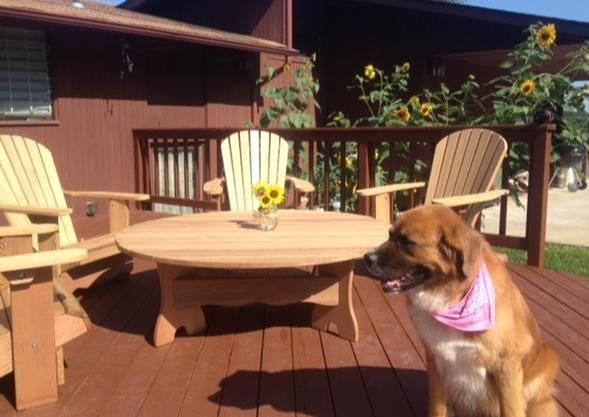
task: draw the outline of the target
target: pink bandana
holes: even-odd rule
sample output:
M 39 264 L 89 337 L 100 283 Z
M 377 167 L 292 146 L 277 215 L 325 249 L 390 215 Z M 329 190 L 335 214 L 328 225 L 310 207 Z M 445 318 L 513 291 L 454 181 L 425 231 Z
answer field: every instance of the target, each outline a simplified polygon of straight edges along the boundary
M 481 260 L 481 265 L 478 273 L 471 287 L 462 299 L 453 305 L 433 313 L 433 317 L 440 322 L 456 329 L 468 332 L 482 331 L 490 329 L 495 326 L 495 293 L 494 286 L 485 263 Z

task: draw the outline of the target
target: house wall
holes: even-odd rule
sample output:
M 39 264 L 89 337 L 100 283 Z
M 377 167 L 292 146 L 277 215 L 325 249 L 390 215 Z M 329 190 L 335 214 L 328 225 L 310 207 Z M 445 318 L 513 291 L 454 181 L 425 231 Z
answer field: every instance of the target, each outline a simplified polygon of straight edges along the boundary
M 324 109 L 318 116 L 320 126 L 332 111 L 342 110 L 353 120 L 365 113 L 357 98 L 361 94 L 356 90 L 346 88 L 353 83 L 355 74 L 361 74 L 365 65 L 371 64 L 391 72 L 394 65 L 409 61 L 411 65 L 410 95 L 425 88 L 439 88 L 439 83 L 460 84 L 469 72 L 478 73 L 480 80 L 490 79 L 498 73 L 482 66 L 468 69 L 449 66 L 446 70 L 446 77 L 433 77 L 431 73 L 432 63 L 437 55 L 490 50 L 509 49 L 523 40 L 523 26 L 503 24 L 469 18 L 431 13 L 381 5 L 330 0 L 295 0 L 294 5 L 294 47 L 307 55 L 317 51 L 318 57 L 317 69 L 321 86 L 319 101 Z M 559 32 L 558 44 L 583 42 L 577 37 Z
M 287 40 L 287 21 L 286 16 L 288 4 L 288 0 L 258 0 L 254 1 L 234 0 L 214 0 L 202 1 L 166 0 L 164 1 L 147 2 L 133 9 L 137 11 L 223 30 L 267 39 L 286 44 Z
M 181 45 L 162 41 L 153 41 L 117 34 L 59 27 L 47 27 L 49 35 L 50 65 L 54 101 L 55 121 L 46 123 L 28 122 L 0 122 L 0 133 L 28 136 L 46 145 L 53 153 L 64 188 L 78 190 L 98 190 L 135 191 L 134 153 L 132 129 L 144 127 L 229 127 L 242 126 L 251 119 L 255 80 L 258 76 L 258 54 L 214 48 Z M 121 51 L 124 43 L 128 43 L 131 58 L 134 64 L 132 72 L 121 77 Z M 85 202 L 77 199 L 70 202 L 76 216 L 84 215 Z M 106 202 L 99 201 L 99 211 L 106 211 Z M 14 25 L 15 22 L 3 21 L 0 24 Z

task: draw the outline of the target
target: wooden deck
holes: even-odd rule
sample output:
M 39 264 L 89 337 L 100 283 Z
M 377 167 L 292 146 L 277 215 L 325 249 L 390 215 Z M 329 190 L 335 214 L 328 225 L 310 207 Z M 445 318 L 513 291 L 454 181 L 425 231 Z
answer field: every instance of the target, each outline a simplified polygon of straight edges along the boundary
M 206 308 L 208 327 L 206 334 L 190 337 L 179 337 L 170 345 L 155 349 L 150 343 L 159 301 L 159 291 L 156 273 L 150 263 L 136 262 L 136 273 L 128 280 L 111 281 L 83 292 L 83 304 L 95 325 L 89 332 L 65 346 L 66 384 L 60 388 L 59 402 L 19 413 L 14 410 L 12 374 L 0 379 L 0 416 L 80 417 L 101 416 L 278 416 L 343 416 L 358 417 L 381 416 L 425 416 L 427 407 L 427 379 L 423 349 L 410 322 L 402 297 L 384 295 L 375 281 L 361 275 L 356 279 L 354 297 L 360 330 L 360 342 L 351 343 L 336 336 L 305 327 L 310 318 L 308 306 L 268 307 L 256 305 L 239 308 Z M 588 416 L 589 410 L 589 280 L 554 272 L 512 265 L 510 269 L 542 327 L 546 340 L 557 348 L 561 356 L 562 370 L 559 376 L 557 398 L 561 408 L 561 416 Z M 95 227 L 84 227 L 82 235 L 92 233 Z

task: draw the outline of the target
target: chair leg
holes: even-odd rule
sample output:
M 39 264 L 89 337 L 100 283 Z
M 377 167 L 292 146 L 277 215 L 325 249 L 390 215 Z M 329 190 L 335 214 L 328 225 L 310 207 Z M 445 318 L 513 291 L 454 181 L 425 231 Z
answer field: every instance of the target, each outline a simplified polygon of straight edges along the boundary
M 56 351 L 57 374 L 57 381 L 58 385 L 64 385 L 65 383 L 65 363 L 64 358 L 63 347 L 58 347 Z

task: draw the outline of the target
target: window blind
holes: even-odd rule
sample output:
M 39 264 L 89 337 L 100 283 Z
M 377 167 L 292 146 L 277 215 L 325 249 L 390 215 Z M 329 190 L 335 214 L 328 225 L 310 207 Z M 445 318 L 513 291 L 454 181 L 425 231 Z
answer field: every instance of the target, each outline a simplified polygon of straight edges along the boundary
M 45 119 L 52 118 L 52 107 L 50 81 L 47 59 L 46 42 L 46 33 L 42 31 L 13 28 L 0 26 L 0 119 Z

